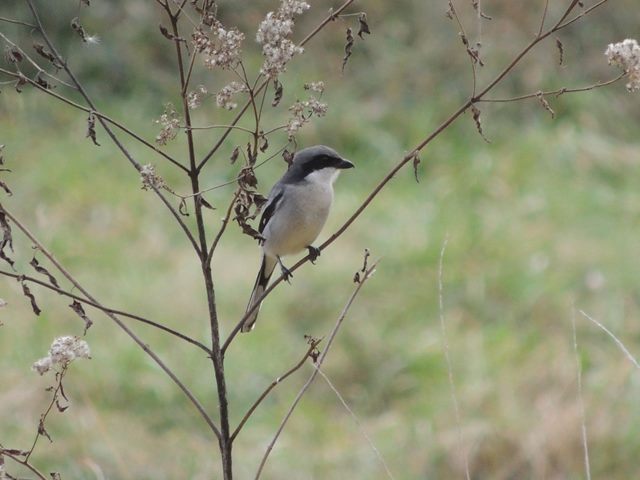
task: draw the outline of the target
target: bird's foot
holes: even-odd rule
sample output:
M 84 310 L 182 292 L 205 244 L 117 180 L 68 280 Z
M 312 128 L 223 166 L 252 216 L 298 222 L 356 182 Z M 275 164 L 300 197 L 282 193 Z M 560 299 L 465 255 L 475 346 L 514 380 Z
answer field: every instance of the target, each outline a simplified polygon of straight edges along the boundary
M 285 281 L 290 284 L 290 280 L 293 276 L 291 271 L 287 268 L 286 268 L 282 262 L 282 261 L 279 256 L 278 258 L 278 262 L 280 266 L 284 281 Z
M 321 255 L 321 251 L 319 248 L 309 245 L 311 246 L 307 246 L 307 248 L 309 252 L 309 258 L 311 262 L 311 263 L 315 264 L 316 259 Z

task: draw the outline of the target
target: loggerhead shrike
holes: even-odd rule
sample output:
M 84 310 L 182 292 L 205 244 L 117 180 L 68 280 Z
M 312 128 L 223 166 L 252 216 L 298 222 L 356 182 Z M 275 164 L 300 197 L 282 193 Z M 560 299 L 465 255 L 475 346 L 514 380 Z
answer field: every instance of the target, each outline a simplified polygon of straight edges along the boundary
M 320 254 L 320 250 L 312 245 L 325 224 L 333 199 L 333 184 L 342 169 L 354 168 L 354 164 L 343 158 L 331 148 L 320 145 L 303 149 L 296 154 L 289 169 L 273 187 L 270 192 L 259 225 L 263 253 L 261 266 L 248 304 L 247 311 L 251 309 L 262 295 L 277 264 L 279 264 L 287 282 L 292 273 L 282 264 L 281 257 L 298 253 L 306 248 L 313 263 Z M 260 306 L 259 304 L 242 326 L 242 332 L 250 332 L 255 324 Z

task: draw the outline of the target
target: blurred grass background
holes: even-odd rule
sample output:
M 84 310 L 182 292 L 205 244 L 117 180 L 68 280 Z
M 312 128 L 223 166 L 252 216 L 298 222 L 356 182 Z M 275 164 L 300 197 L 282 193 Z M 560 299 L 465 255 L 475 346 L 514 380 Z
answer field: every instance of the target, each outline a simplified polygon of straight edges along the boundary
M 324 369 L 359 417 L 398 479 L 464 478 L 464 470 L 438 317 L 438 258 L 445 237 L 450 238 L 444 259 L 444 307 L 464 443 L 473 479 L 576 479 L 585 477 L 571 320 L 573 306 L 601 320 L 635 353 L 640 352 L 638 252 L 640 201 L 638 100 L 619 84 L 607 89 L 549 99 L 558 116 L 552 121 L 535 99 L 518 104 L 481 105 L 484 130 L 491 143 L 481 141 L 470 118 L 461 119 L 424 151 L 417 184 L 410 169 L 401 172 L 363 215 L 313 266 L 307 265 L 296 273 L 293 285 L 280 287 L 264 304 L 256 331 L 238 338 L 229 351 L 226 363 L 233 425 L 270 382 L 297 361 L 306 348 L 303 335 L 325 336 L 348 297 L 365 247 L 382 260 L 376 275 L 357 298 Z M 140 190 L 138 176 L 98 128 L 99 149 L 85 139 L 86 117 L 28 88 L 19 96 L 7 85 L 0 96 L 0 134 L 14 197 L 1 199 L 105 305 L 137 312 L 207 341 L 209 332 L 198 266 L 190 247 L 154 195 Z M 301 131 L 299 144 L 331 144 L 358 164 L 338 180 L 335 206 L 321 240 L 341 224 L 394 163 L 454 110 L 470 92 L 469 68 L 454 25 L 444 17 L 447 2 L 375 1 L 355 3 L 352 12 L 366 10 L 373 35 L 357 42 L 344 74 L 340 71 L 345 27 L 356 23 L 355 16 L 330 25 L 287 70 L 283 107 L 304 96 L 303 82 L 325 80 L 329 114 Z M 89 311 L 95 322 L 87 337 L 94 359 L 74 363 L 64 385 L 73 405 L 65 414 L 51 414 L 47 427 L 55 443 L 43 442 L 33 459 L 44 471 L 60 471 L 65 479 L 218 479 L 218 446 L 189 403 L 135 345 L 98 312 Z M 153 2 L 96 2 L 87 10 L 70 1 L 53 4 L 38 2 L 48 26 L 102 110 L 153 140 L 164 102 L 177 102 L 171 44 L 156 31 L 165 21 Z M 82 333 L 82 324 L 62 298 L 32 287 L 44 312 L 35 319 L 16 281 L 2 279 L 0 295 L 9 305 L 0 311 L 0 443 L 15 448 L 28 448 L 49 395 L 43 390 L 52 380 L 29 371 L 33 361 L 45 354 L 54 336 Z M 611 340 L 579 314 L 576 318 L 592 477 L 625 480 L 638 475 L 640 377 Z M 330 389 L 319 378 L 299 407 L 272 454 L 263 479 L 387 478 L 370 447 Z M 559 35 L 564 46 L 565 66 L 558 67 L 554 38 L 534 51 L 492 97 L 591 84 L 615 76 L 602 54 L 608 43 L 639 35 L 633 0 L 620 0 Z M 479 38 L 471 4 L 458 5 L 472 41 L 482 40 L 482 86 L 535 34 L 543 2 L 486 1 L 482 5 L 490 16 Z M 258 248 L 232 224 L 213 260 L 222 330 L 228 333 L 243 313 L 259 260 Z M 306 368 L 278 387 L 248 423 L 234 446 L 236 478 L 252 478 L 262 453 L 310 368 Z M 135 323 L 132 327 L 170 364 L 213 412 L 216 407 L 211 363 L 198 351 Z M 244 48 L 253 73 L 261 63 L 252 32 L 274 2 L 220 2 L 220 19 L 247 32 Z M 228 165 L 228 153 L 245 138 L 235 133 L 225 149 L 204 171 L 203 187 L 233 179 L 239 167 Z M 126 141 L 140 163 L 153 162 L 175 191 L 188 192 L 188 183 L 148 150 Z M 214 190 L 205 198 L 218 209 L 206 214 L 211 233 L 217 230 L 232 189 Z M 296 25 L 298 39 L 326 14 L 331 2 L 312 2 L 313 7 Z M 225 123 L 233 115 L 216 109 L 212 98 L 196 112 L 196 124 Z M 215 92 L 233 78 L 225 73 L 199 70 L 193 81 Z M 69 31 L 69 20 L 76 15 L 102 42 L 84 46 Z M 259 169 L 260 190 L 266 194 L 285 166 L 277 159 Z M 29 19 L 22 2 L 11 0 L 0 4 L 0 16 Z M 15 234 L 20 272 L 33 254 L 28 242 Z M 29 45 L 31 33 L 1 23 L 4 33 Z M 209 130 L 196 135 L 201 155 L 218 137 Z M 181 134 L 167 149 L 185 161 L 185 145 Z M 267 125 L 282 122 L 287 112 L 284 108 L 268 113 Z M 551 20 L 567 2 L 551 0 Z M 271 152 L 284 141 L 273 137 Z

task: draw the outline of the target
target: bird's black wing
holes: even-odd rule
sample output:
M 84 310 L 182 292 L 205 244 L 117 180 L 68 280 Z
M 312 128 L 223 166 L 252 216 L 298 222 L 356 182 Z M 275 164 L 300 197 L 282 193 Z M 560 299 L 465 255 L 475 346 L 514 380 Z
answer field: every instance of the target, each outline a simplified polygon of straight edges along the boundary
M 263 233 L 264 229 L 276 210 L 282 198 L 283 194 L 283 190 L 281 188 L 277 193 L 273 191 L 272 198 L 268 202 L 261 217 L 259 225 L 259 233 Z

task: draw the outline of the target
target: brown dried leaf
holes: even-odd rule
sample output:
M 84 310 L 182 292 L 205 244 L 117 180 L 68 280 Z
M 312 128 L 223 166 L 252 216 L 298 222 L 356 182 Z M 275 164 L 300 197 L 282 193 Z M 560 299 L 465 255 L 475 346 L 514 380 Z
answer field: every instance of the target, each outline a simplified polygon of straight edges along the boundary
M 257 155 L 254 152 L 250 143 L 247 143 L 247 155 L 248 165 L 252 167 L 256 163 L 257 159 Z
M 350 56 L 351 56 L 354 42 L 354 38 L 352 34 L 352 29 L 347 27 L 346 34 L 346 43 L 344 49 L 345 54 L 344 55 L 342 65 L 342 72 L 344 69 Z
M 177 36 L 170 32 L 169 32 L 167 28 L 162 25 L 159 25 L 159 28 L 162 35 L 166 38 L 173 41 L 178 41 L 187 43 L 186 42 L 184 38 Z
M 33 45 L 34 50 L 42 57 L 52 63 L 57 69 L 62 68 L 62 65 L 58 61 L 54 55 L 42 44 L 38 42 L 34 42 Z
M 1 451 L 7 454 L 18 456 L 22 456 L 21 457 L 29 455 L 30 453 L 31 452 L 22 450 L 16 449 L 14 449 L 2 448 Z
M 44 436 L 52 443 L 53 443 L 53 441 L 46 429 L 44 423 L 45 418 L 44 414 L 42 414 L 40 419 L 38 429 L 38 434 Z
M 288 149 L 285 149 L 282 154 L 284 160 L 290 168 L 291 164 L 292 165 L 294 157 L 294 153 L 289 151 Z
M 60 287 L 56 279 L 47 269 L 40 265 L 38 261 L 34 255 L 29 264 L 39 273 L 46 276 L 51 284 L 56 287 L 61 288 Z
M 369 34 L 371 33 L 367 22 L 367 18 L 366 13 L 365 14 L 364 12 L 359 15 L 358 19 L 359 23 L 359 29 L 357 33 L 358 36 L 362 39 L 363 39 L 363 34 Z
M 7 219 L 5 212 L 2 210 L 2 206 L 0 204 L 0 229 L 2 233 L 2 238 L 0 238 L 0 252 L 4 251 L 5 247 L 9 247 L 9 248 L 13 253 L 12 231 Z
M 36 76 L 35 81 L 37 84 L 47 90 L 51 90 L 52 89 L 56 86 L 50 83 L 46 80 L 47 79 L 42 78 L 41 73 L 38 73 Z
M 169 32 L 167 28 L 160 24 L 159 27 L 161 34 L 166 38 L 173 41 L 174 35 Z
M 261 234 L 250 225 L 248 224 L 246 220 L 241 217 L 235 217 L 236 221 L 241 228 L 243 233 L 257 240 L 262 240 L 264 239 Z
M 90 113 L 87 120 L 87 131 L 85 139 L 86 138 L 91 138 L 91 139 L 96 146 L 100 146 L 100 145 L 97 141 L 96 137 L 95 124 L 96 120 L 94 112 L 90 112 Z
M 18 63 L 24 61 L 24 56 L 20 50 L 17 46 L 5 47 L 5 56 L 8 62 L 13 63 Z
M 189 216 L 190 214 L 189 215 L 187 204 L 185 199 L 183 197 L 180 201 L 179 206 L 179 213 L 184 216 Z
M 197 195 L 196 197 L 196 201 L 198 201 L 200 205 L 211 210 L 217 210 L 201 195 Z
M 27 81 L 25 77 L 24 76 L 20 76 L 15 85 L 16 92 L 18 93 L 22 93 L 22 89 L 21 87 L 27 84 Z
M 448 4 L 448 8 L 446 12 L 445 11 L 445 15 L 448 19 L 453 20 L 454 16 L 454 10 L 451 0 L 449 0 Z
M 559 56 L 559 65 L 563 65 L 564 57 L 564 50 L 563 45 L 559 38 L 556 38 L 556 46 L 558 50 Z
M 274 95 L 274 99 L 272 102 L 272 107 L 277 107 L 281 100 L 283 96 L 283 86 L 281 82 L 276 78 L 275 80 L 274 78 L 274 89 L 275 93 Z
M 74 300 L 72 304 L 68 305 L 85 323 L 84 334 L 85 336 L 89 328 L 93 325 L 93 321 L 87 316 L 85 311 L 81 303 L 76 300 Z
M 543 108 L 549 112 L 553 120 L 554 118 L 555 120 L 555 111 L 553 110 L 548 102 L 544 96 L 543 92 L 542 91 L 538 91 L 536 95 L 536 96 L 543 107 Z
M 230 158 L 230 163 L 233 164 L 237 161 L 240 151 L 240 147 L 238 146 L 236 146 L 233 151 Z
M 74 17 L 71 21 L 71 28 L 79 35 L 83 42 L 87 42 L 87 36 L 86 32 L 80 22 L 78 17 Z
M 479 0 L 472 0 L 472 5 L 474 9 L 477 13 L 478 12 L 481 17 L 488 20 L 492 20 L 492 17 L 489 16 L 480 10 L 480 4 Z
M 24 281 L 20 278 L 17 279 L 21 282 L 23 293 L 30 301 L 33 312 L 38 316 L 41 312 L 41 310 L 38 306 L 35 299 L 34 295 L 31 292 L 29 288 Z
M 59 381 L 59 391 L 63 398 L 68 402 L 69 400 L 65 392 L 63 382 L 62 384 L 62 379 L 66 370 L 63 369 L 62 371 L 56 374 L 56 377 Z
M 7 194 L 7 195 L 12 196 L 13 193 L 12 192 L 6 184 L 5 182 L 0 180 L 0 189 L 4 190 Z
M 241 187 L 246 190 L 257 187 L 258 183 L 254 170 L 251 166 L 247 166 L 242 169 L 238 177 L 238 182 Z
M 69 405 L 62 405 L 59 400 L 60 399 L 56 399 L 56 407 L 59 412 L 62 413 L 68 409 L 69 407 Z
M 353 279 L 354 283 L 360 283 L 361 281 L 361 274 L 364 275 L 366 274 L 368 266 L 368 261 L 370 256 L 370 252 L 368 248 L 365 248 L 364 250 L 363 265 L 361 269 L 355 273 L 354 277 Z
M 418 167 L 421 162 L 421 160 L 417 151 L 416 150 L 413 154 L 412 164 L 413 166 L 414 174 L 416 182 L 419 183 L 418 172 Z
M 476 104 L 472 104 L 471 109 L 474 121 L 478 132 L 481 136 L 487 143 L 491 143 L 485 136 L 483 132 L 480 115 L 481 117 L 481 111 L 474 105 Z
M 1 259 L 8 263 L 15 272 L 14 266 L 15 262 L 2 251 L 0 251 L 0 259 Z
M 260 145 L 259 147 L 260 151 L 264 153 L 268 148 L 269 146 L 268 140 L 267 138 L 261 130 L 260 135 Z

